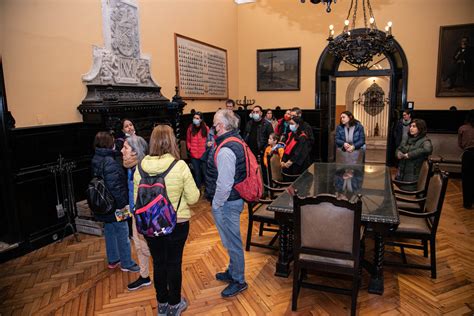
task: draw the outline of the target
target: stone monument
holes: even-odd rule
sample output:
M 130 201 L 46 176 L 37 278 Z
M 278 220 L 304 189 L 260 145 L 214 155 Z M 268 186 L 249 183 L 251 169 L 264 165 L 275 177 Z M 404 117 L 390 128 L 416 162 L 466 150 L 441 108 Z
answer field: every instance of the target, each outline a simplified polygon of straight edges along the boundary
M 159 121 L 167 121 L 175 125 L 179 125 L 179 118 L 185 103 L 178 95 L 174 97 L 172 102 L 161 94 L 161 88 L 151 76 L 150 67 L 151 57 L 140 53 L 139 11 L 135 0 L 102 0 L 102 8 L 104 47 L 93 46 L 93 64 L 88 73 L 81 77 L 87 88 L 87 94 L 78 109 L 83 116 L 84 122 L 101 124 L 112 130 L 118 130 L 120 120 L 125 117 L 134 119 L 136 124 L 141 124 L 143 129 L 151 130 L 151 126 L 144 126 Z

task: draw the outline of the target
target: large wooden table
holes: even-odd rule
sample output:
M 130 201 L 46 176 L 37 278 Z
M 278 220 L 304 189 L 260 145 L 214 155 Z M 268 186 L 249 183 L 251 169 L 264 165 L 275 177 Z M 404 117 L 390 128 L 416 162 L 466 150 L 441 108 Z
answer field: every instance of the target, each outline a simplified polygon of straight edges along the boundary
M 374 238 L 374 257 L 372 262 L 364 261 L 363 263 L 371 275 L 369 286 L 369 293 L 382 294 L 384 290 L 383 271 L 384 243 L 384 236 L 390 231 L 396 229 L 399 223 L 399 217 L 392 189 L 389 169 L 384 165 L 367 164 L 363 165 L 346 165 L 335 163 L 313 163 L 291 186 L 301 196 L 313 196 L 323 193 L 336 194 L 342 198 L 355 199 L 358 194 L 362 195 L 363 208 L 362 213 L 362 221 L 366 228 L 366 232 L 373 234 Z M 268 210 L 275 212 L 275 217 L 280 225 L 279 255 L 275 275 L 284 277 L 288 277 L 293 254 L 293 204 L 292 197 L 288 192 L 284 192 L 268 206 Z

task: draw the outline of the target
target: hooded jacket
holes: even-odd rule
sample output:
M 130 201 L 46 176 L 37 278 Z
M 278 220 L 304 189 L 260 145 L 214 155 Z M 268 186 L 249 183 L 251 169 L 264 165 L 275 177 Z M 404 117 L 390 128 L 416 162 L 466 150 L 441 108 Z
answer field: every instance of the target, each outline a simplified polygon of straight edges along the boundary
M 93 174 L 103 176 L 104 182 L 106 187 L 113 196 L 115 201 L 115 208 L 120 209 L 124 207 L 128 204 L 128 196 L 126 174 L 120 163 L 115 160 L 116 156 L 119 155 L 118 152 L 112 149 L 102 148 L 95 148 L 95 154 L 92 159 L 91 167 Z M 108 215 L 94 215 L 98 220 L 104 222 L 116 222 L 115 216 L 113 213 Z
M 199 190 L 196 185 L 188 166 L 183 160 L 179 160 L 164 179 L 169 200 L 177 212 L 178 222 L 188 221 L 191 216 L 191 211 L 188 205 L 194 204 L 198 201 L 200 194 Z M 161 156 L 151 156 L 147 155 L 140 163 L 143 171 L 153 176 L 157 174 L 162 173 L 168 168 L 175 159 L 171 154 L 166 154 Z M 134 201 L 137 197 L 138 187 L 141 179 L 140 173 L 136 170 L 134 174 Z M 179 209 L 176 209 L 179 202 Z M 181 203 L 179 201 L 181 196 Z

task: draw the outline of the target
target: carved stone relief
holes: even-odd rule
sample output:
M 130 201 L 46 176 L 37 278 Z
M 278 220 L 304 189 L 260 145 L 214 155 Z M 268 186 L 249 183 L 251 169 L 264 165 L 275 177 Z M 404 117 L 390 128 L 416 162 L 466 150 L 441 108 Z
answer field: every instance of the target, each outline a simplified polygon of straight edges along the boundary
M 103 26 L 105 47 L 101 47 L 93 46 L 93 64 L 91 70 L 83 76 L 83 81 L 88 84 L 111 85 L 130 85 L 152 87 L 158 86 L 151 77 L 150 66 L 150 57 L 141 54 L 139 42 L 139 31 L 138 24 L 139 20 L 138 7 L 134 0 L 102 0 Z

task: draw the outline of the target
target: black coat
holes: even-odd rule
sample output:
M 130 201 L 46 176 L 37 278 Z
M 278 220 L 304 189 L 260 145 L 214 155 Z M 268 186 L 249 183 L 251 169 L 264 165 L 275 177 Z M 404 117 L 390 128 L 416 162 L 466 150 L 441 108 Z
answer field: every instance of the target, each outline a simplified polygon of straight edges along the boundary
M 121 164 L 114 159 L 119 155 L 115 150 L 104 148 L 95 148 L 95 154 L 92 159 L 92 165 L 91 167 L 93 175 L 98 175 L 103 177 L 106 187 L 113 196 L 115 200 L 115 208 L 120 209 L 124 207 L 128 204 L 128 197 L 127 178 L 124 170 Z M 108 222 L 115 222 L 115 214 L 108 214 L 110 215 L 96 216 L 99 221 Z
M 268 139 L 270 134 L 274 132 L 273 127 L 266 119 L 262 119 L 256 123 L 253 119 L 248 121 L 245 129 L 245 135 L 244 139 L 247 144 L 249 144 L 249 139 L 251 131 L 253 125 L 257 125 L 257 142 L 258 152 L 254 152 L 255 157 L 262 156 L 265 149 L 268 144 Z

